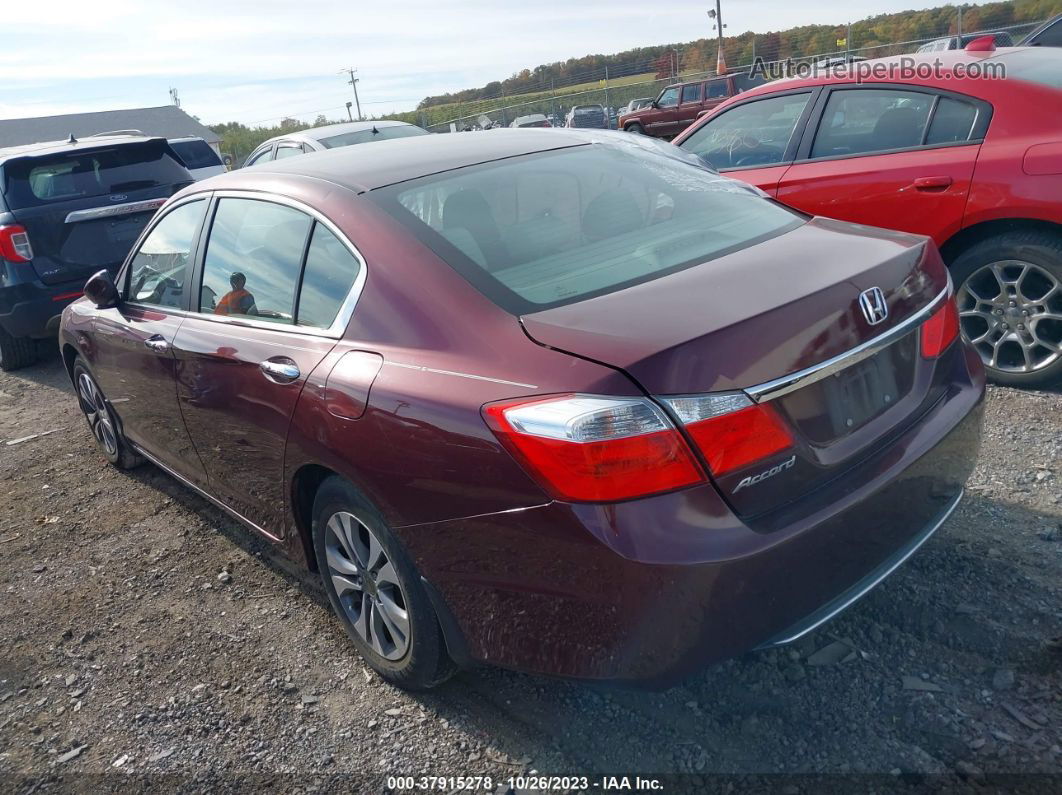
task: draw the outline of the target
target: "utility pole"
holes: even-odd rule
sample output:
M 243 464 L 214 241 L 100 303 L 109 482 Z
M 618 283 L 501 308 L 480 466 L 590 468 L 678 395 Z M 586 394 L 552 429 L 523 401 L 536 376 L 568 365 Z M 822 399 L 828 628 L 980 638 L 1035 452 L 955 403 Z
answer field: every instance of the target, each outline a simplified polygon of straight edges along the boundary
M 963 4 L 959 4 L 957 11 L 958 15 L 957 20 L 957 35 L 961 38 L 963 31 L 962 21 L 963 13 Z
M 171 98 L 171 104 L 179 108 L 180 106 L 180 101 L 177 89 L 172 87 L 169 90 L 170 100 Z
M 360 103 L 357 90 L 357 83 L 359 79 L 355 77 L 356 69 L 354 68 L 349 68 L 340 70 L 339 74 L 349 74 L 350 78 L 348 82 L 353 87 L 354 99 L 357 110 L 358 120 L 362 121 L 362 114 L 360 110 Z
M 718 34 L 717 65 L 716 72 L 719 76 L 727 72 L 723 42 L 723 35 L 724 26 L 721 15 L 721 0 L 716 0 L 716 8 L 707 10 L 709 18 L 714 20 L 717 28 Z

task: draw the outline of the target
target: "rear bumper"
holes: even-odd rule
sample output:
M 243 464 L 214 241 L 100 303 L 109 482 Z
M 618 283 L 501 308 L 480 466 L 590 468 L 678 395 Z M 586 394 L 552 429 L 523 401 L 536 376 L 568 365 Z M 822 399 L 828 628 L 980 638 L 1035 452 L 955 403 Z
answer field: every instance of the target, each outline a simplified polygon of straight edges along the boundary
M 13 337 L 48 338 L 57 334 L 63 309 L 82 295 L 84 284 L 81 280 L 54 285 L 45 285 L 38 281 L 0 286 L 0 326 Z
M 550 505 L 472 518 L 397 529 L 419 567 L 446 606 L 471 658 L 507 667 L 561 676 L 668 684 L 713 662 L 768 644 L 782 642 L 813 627 L 862 595 L 917 549 L 953 509 L 974 466 L 980 441 L 984 380 L 977 356 L 962 348 L 954 355 L 952 380 L 945 396 L 897 439 L 834 482 L 801 499 L 770 530 L 740 522 L 711 485 L 614 505 Z

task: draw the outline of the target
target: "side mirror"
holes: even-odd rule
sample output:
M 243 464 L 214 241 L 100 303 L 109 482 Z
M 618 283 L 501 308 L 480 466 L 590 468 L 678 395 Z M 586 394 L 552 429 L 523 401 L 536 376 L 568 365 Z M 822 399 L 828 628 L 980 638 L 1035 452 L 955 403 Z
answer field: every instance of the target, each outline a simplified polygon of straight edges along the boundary
M 84 288 L 84 295 L 99 308 L 109 308 L 117 306 L 120 301 L 120 295 L 111 275 L 107 270 L 100 270 L 87 281 Z
M 659 109 L 660 107 L 657 100 L 653 99 L 650 104 L 651 104 L 651 107 L 655 109 Z

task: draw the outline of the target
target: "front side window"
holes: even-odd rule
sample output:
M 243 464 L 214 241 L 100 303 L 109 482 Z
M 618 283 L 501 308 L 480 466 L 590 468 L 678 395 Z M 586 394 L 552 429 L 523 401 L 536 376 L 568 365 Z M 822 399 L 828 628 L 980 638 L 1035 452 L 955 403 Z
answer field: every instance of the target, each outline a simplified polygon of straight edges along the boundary
M 700 102 L 701 98 L 701 85 L 699 84 L 684 86 L 681 91 L 681 103 L 696 102 Z
M 323 225 L 318 222 L 314 228 L 307 254 L 298 303 L 297 324 L 325 329 L 330 327 L 335 320 L 361 269 L 361 263 L 340 240 Z
M 663 91 L 657 101 L 657 105 L 660 107 L 669 107 L 677 105 L 678 101 L 679 90 L 678 87 L 672 87 Z
M 127 300 L 135 303 L 178 308 L 182 306 L 188 261 L 208 202 L 204 200 L 196 200 L 179 206 L 162 218 L 147 236 L 131 262 L 127 294 Z
M 271 146 L 257 155 L 249 159 L 245 164 L 245 166 L 250 166 L 271 161 L 273 158 L 272 154 L 273 150 Z
M 826 105 L 811 152 L 811 158 L 849 155 L 911 148 L 921 145 L 934 98 L 931 94 L 899 90 L 877 89 L 833 90 Z
M 205 254 L 199 304 L 199 312 L 230 317 L 240 317 L 285 324 L 294 324 L 295 298 L 304 249 L 312 220 L 308 215 L 296 209 L 262 200 L 235 198 L 220 198 L 214 217 Z
M 275 159 L 277 160 L 304 154 L 301 146 L 295 145 L 287 145 L 278 147 L 275 154 Z
M 515 315 L 575 302 L 664 276 L 797 227 L 803 222 L 799 216 L 763 198 L 756 189 L 703 168 L 695 158 L 647 139 L 595 144 L 498 161 L 375 190 L 367 194 L 490 299 Z
M 700 156 L 717 169 L 773 165 L 784 161 L 786 151 L 797 124 L 810 98 L 810 92 L 766 98 L 742 104 L 715 117 L 680 144 L 682 148 Z

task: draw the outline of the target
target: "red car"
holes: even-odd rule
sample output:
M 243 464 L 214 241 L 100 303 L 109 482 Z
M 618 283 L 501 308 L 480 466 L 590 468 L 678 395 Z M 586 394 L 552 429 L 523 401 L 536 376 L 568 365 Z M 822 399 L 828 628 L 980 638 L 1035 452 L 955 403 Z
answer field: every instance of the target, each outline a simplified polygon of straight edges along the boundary
M 1062 48 L 995 48 L 985 39 L 964 50 L 903 57 L 923 70 L 940 61 L 934 75 L 914 78 L 894 73 L 902 58 L 859 63 L 843 75 L 777 80 L 725 102 L 674 142 L 705 159 L 718 170 L 751 183 L 789 205 L 807 213 L 926 235 L 936 241 L 956 283 L 963 335 L 977 348 L 993 380 L 1022 387 L 1057 382 L 1062 374 Z M 1005 80 L 971 76 L 970 69 L 1005 69 Z
M 501 129 L 488 135 L 413 137 L 277 161 L 198 182 L 167 202 L 137 243 L 115 281 L 103 270 L 62 316 L 61 352 L 103 455 L 120 468 L 148 459 L 207 496 L 318 575 L 354 645 L 381 675 L 402 687 L 429 687 L 469 660 L 577 678 L 666 681 L 752 647 L 785 643 L 813 629 L 871 589 L 917 549 L 954 509 L 976 457 L 985 378 L 978 357 L 961 342 L 948 277 L 935 246 L 925 238 L 802 215 L 650 138 L 605 132 Z

